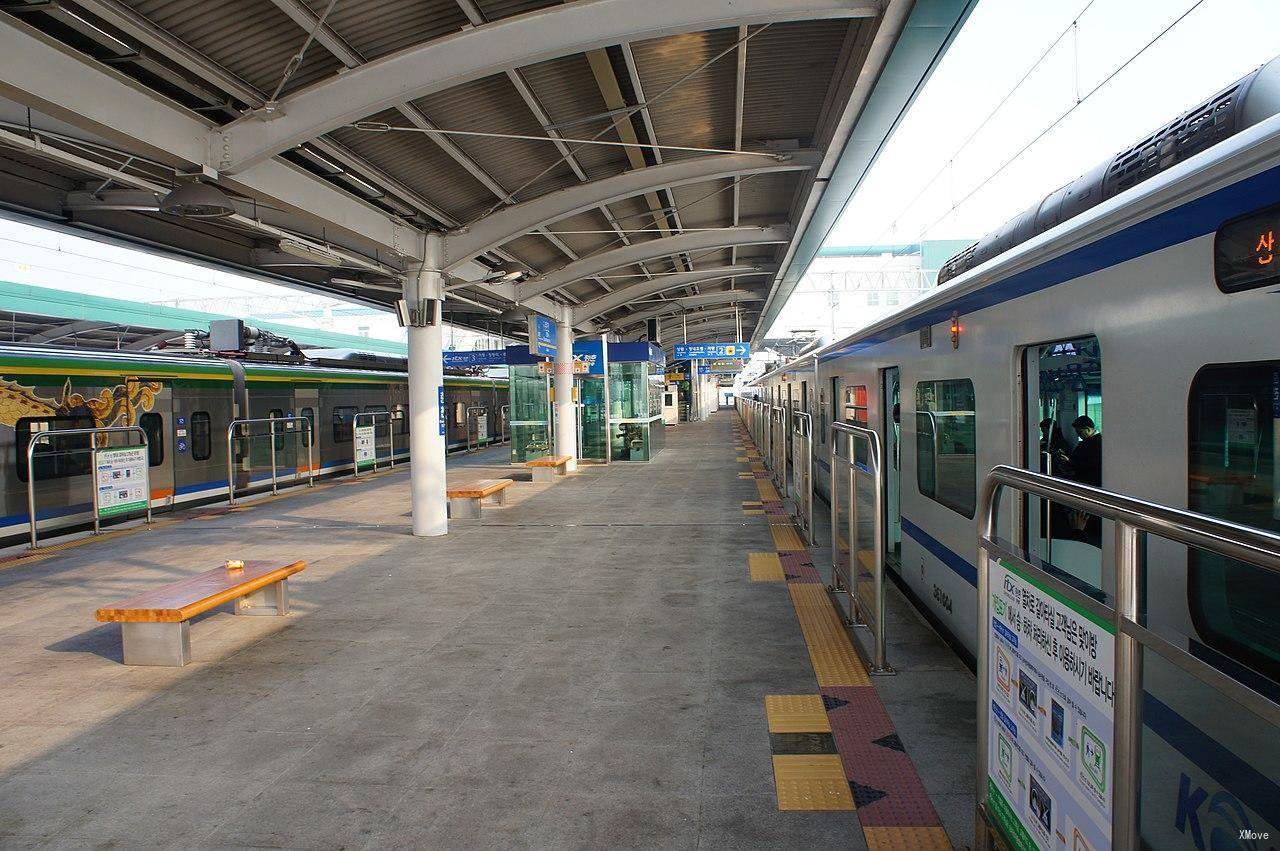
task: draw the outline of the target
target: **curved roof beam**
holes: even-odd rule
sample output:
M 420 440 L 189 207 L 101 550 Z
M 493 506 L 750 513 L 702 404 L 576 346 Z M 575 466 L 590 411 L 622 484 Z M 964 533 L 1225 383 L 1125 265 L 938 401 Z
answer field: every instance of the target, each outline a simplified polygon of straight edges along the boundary
M 821 161 L 820 151 L 798 150 L 767 157 L 747 153 L 715 154 L 671 161 L 568 187 L 495 212 L 464 228 L 452 231 L 445 236 L 446 265 L 444 271 L 449 272 L 466 262 L 511 240 L 558 220 L 604 205 L 666 187 L 672 187 L 718 179 L 760 174 L 811 169 Z
M 620 289 L 574 307 L 573 322 L 580 325 L 607 312 L 660 293 L 722 278 L 772 274 L 774 267 L 744 265 L 700 269 L 692 272 L 658 276 L 651 280 Z
M 238 171 L 348 123 L 368 117 L 387 108 L 514 68 L 614 45 L 676 34 L 771 22 L 878 16 L 882 0 L 633 0 L 580 0 L 500 20 L 419 44 L 329 78 L 286 97 L 268 113 L 250 114 L 210 134 L 211 165 L 222 171 Z
M 522 301 L 572 283 L 619 267 L 656 260 L 685 253 L 748 245 L 777 244 L 789 242 L 792 232 L 788 224 L 763 227 L 732 227 L 703 231 L 693 231 L 653 240 L 624 245 L 570 263 L 558 269 L 516 286 L 517 301 Z
M 729 305 L 764 300 L 760 294 L 742 290 L 733 290 L 701 294 L 682 298 L 672 299 L 651 308 L 627 315 L 610 324 L 615 328 L 624 330 L 645 322 L 654 317 L 661 316 L 666 320 L 670 314 L 673 318 L 679 315 L 680 311 L 710 306 Z M 690 315 L 703 316 L 704 312 Z

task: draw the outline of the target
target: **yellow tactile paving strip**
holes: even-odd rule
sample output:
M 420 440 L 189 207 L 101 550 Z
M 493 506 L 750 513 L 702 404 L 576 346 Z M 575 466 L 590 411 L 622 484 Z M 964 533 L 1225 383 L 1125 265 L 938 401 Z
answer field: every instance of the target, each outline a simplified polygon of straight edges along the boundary
M 792 583 L 788 587 L 809 651 L 812 664 L 820 686 L 861 686 L 870 685 L 869 677 L 822 585 L 813 583 Z
M 748 460 L 746 456 L 738 456 L 734 459 L 738 462 L 742 463 L 746 463 Z
M 778 492 L 772 483 L 766 480 L 761 479 L 757 481 L 757 487 L 762 501 L 779 501 L 780 499 Z
M 821 695 L 765 695 L 765 708 L 769 731 L 773 733 L 830 733 L 831 728 Z
M 745 509 L 758 508 L 762 507 L 762 501 L 742 501 L 742 507 Z
M 785 582 L 785 577 L 779 557 L 776 553 L 769 553 L 753 552 L 748 554 L 748 563 L 751 582 Z
M 769 524 L 776 548 L 780 551 L 803 551 L 807 548 L 794 526 L 784 517 L 787 522 L 782 524 Z
M 835 754 L 817 755 L 773 755 L 773 763 L 779 811 L 851 811 L 855 809 L 850 787 L 839 756 Z
M 886 827 L 864 826 L 863 830 L 869 851 L 952 851 L 953 847 L 948 838 L 945 829 L 941 827 Z

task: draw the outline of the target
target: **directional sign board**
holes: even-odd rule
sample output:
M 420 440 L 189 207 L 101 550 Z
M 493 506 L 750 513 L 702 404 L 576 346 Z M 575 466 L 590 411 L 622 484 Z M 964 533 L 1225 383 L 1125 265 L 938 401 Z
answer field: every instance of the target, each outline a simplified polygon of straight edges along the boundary
M 448 367 L 501 366 L 507 364 L 507 354 L 505 349 L 497 349 L 495 350 L 452 351 L 443 351 L 443 366 Z
M 673 356 L 676 360 L 692 359 L 707 360 L 721 358 L 750 358 L 750 344 L 743 342 L 734 343 L 675 344 Z
M 148 449 L 144 446 L 132 446 L 97 449 L 94 454 L 95 481 L 97 489 L 97 511 L 99 517 L 107 517 L 137 511 L 146 510 L 148 501 Z
M 555 357 L 557 349 L 556 323 L 550 318 L 537 314 L 529 314 L 529 350 L 531 355 L 545 357 Z
M 1114 705 L 1114 627 L 1047 587 L 1007 559 L 991 559 L 989 573 L 992 598 L 990 632 L 990 707 L 987 764 L 987 804 L 1003 833 L 1017 851 L 1048 851 L 1066 848 L 1111 849 Z

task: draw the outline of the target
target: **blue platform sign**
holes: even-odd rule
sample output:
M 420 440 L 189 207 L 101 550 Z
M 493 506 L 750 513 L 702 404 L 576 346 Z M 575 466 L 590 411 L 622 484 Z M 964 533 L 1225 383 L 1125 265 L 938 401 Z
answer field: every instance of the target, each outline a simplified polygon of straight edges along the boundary
M 505 349 L 497 349 L 495 350 L 451 351 L 443 351 L 443 366 L 448 367 L 502 366 L 507 364 L 507 354 Z
M 740 342 L 733 343 L 675 344 L 673 355 L 675 359 L 680 360 L 690 359 L 705 360 L 720 358 L 750 358 L 750 343 Z
M 439 434 L 442 436 L 446 435 L 446 419 L 445 396 L 445 389 L 442 384 L 438 389 L 438 412 Z
M 698 375 L 708 375 L 712 374 L 712 370 L 710 365 L 702 364 L 698 366 Z
M 537 314 L 530 314 L 529 321 L 529 350 L 531 355 L 552 358 L 556 355 L 557 345 L 556 323 L 550 318 Z

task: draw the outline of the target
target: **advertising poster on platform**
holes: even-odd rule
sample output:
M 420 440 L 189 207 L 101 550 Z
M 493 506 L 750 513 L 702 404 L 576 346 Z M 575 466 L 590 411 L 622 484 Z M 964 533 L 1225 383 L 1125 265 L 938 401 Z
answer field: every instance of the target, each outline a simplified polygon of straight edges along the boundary
M 373 467 L 376 459 L 376 425 L 361 425 L 354 428 L 355 451 L 355 462 L 359 470 Z
M 989 692 L 991 699 L 987 763 L 987 798 L 991 816 L 1017 851 L 1103 851 L 1111 848 L 1114 693 L 1114 626 L 1039 583 L 1009 561 L 994 559 L 989 562 L 991 599 Z
M 146 511 L 148 498 L 147 483 L 148 448 L 144 446 L 101 448 L 94 452 L 95 480 L 97 491 L 97 506 L 98 516 L 103 518 L 135 511 Z

